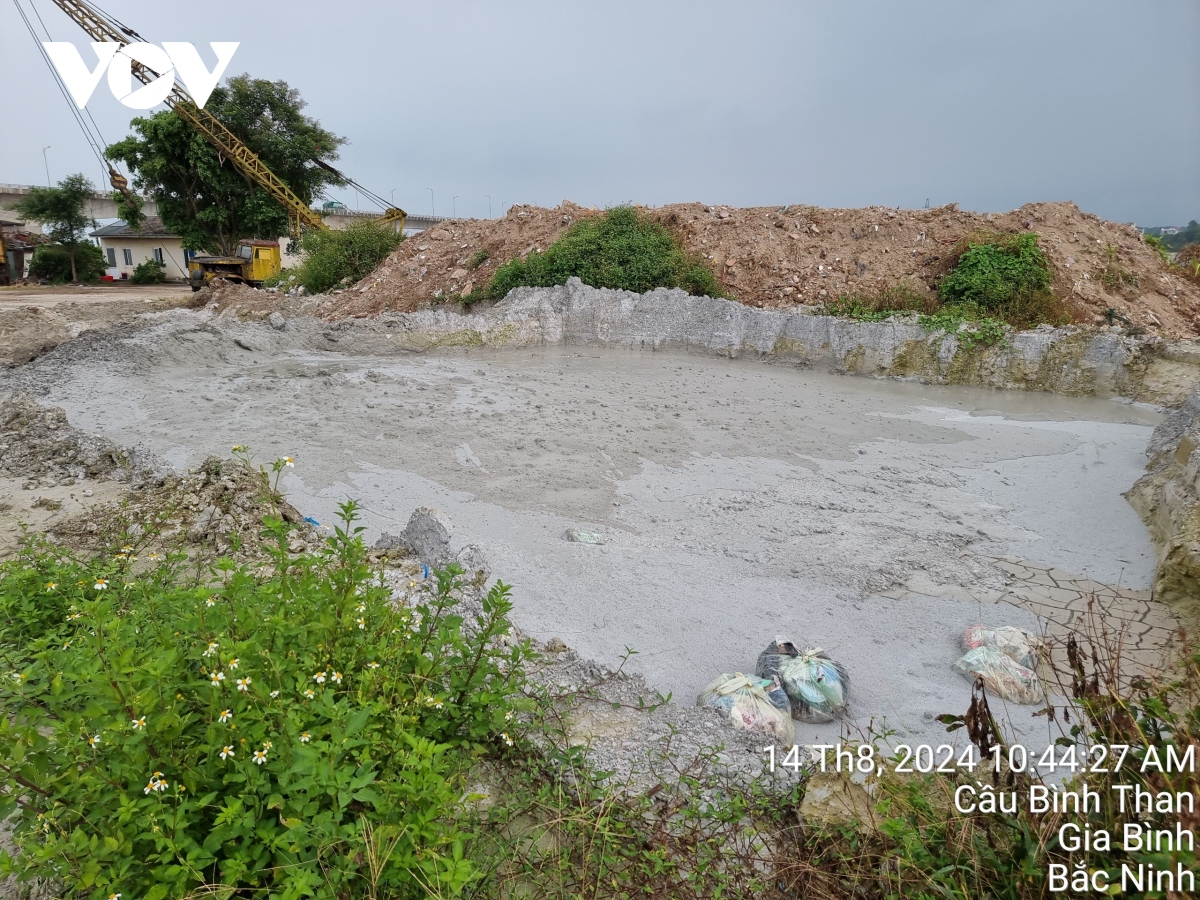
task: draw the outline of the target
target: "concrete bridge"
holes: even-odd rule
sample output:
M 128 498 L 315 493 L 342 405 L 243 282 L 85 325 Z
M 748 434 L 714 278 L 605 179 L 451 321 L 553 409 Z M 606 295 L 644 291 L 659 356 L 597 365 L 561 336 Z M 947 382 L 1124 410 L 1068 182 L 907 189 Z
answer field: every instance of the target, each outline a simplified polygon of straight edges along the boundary
M 353 210 L 342 207 L 314 207 L 330 228 L 337 229 L 344 228 L 353 222 L 377 217 L 381 213 L 373 211 Z M 0 212 L 9 220 L 21 220 L 12 209 L 18 201 L 28 194 L 33 186 L 27 185 L 0 183 Z M 112 220 L 118 217 L 116 204 L 113 200 L 110 192 L 97 191 L 88 202 L 88 215 L 95 220 Z M 431 228 L 449 218 L 429 215 L 410 215 L 406 222 L 406 231 L 416 232 Z M 144 202 L 143 211 L 147 216 L 158 216 L 157 206 L 154 201 L 149 199 Z M 41 226 L 36 223 L 27 223 L 28 230 L 35 233 L 42 233 Z

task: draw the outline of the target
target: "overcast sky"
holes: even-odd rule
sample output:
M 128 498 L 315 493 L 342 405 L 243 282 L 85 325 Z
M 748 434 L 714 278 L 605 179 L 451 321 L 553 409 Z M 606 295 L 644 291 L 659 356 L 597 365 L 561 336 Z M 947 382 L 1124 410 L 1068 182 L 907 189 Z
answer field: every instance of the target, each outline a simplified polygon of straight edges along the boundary
M 206 41 L 241 41 L 228 72 L 289 81 L 309 101 L 308 113 L 348 140 L 340 165 L 353 177 L 412 212 L 436 213 L 483 216 L 519 202 L 554 205 L 564 198 L 587 205 L 697 201 L 738 205 L 921 206 L 953 202 L 975 210 L 1005 210 L 1036 200 L 1070 200 L 1104 217 L 1146 225 L 1181 224 L 1200 216 L 1200 2 L 1189 0 L 796 0 L 720 2 L 705 0 L 512 0 L 213 2 L 101 0 L 99 6 L 153 41 L 192 41 L 212 60 Z M 0 0 L 0 82 L 6 86 L 0 129 L 0 182 L 44 183 L 43 145 L 54 182 L 77 170 L 99 180 L 98 166 L 11 0 Z M 123 135 L 134 112 L 118 104 L 102 81 L 88 107 L 109 142 Z M 48 0 L 17 0 L 40 11 L 53 39 L 74 41 L 92 62 L 85 36 Z M 352 190 L 339 198 L 359 206 Z

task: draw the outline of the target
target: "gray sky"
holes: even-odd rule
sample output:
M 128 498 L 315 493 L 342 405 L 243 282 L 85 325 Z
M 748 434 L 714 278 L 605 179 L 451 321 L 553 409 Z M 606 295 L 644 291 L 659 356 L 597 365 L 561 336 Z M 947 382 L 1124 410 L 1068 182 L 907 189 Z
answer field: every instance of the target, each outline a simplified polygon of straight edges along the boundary
M 918 206 L 951 202 L 976 210 L 1006 210 L 1033 200 L 1069 200 L 1104 217 L 1147 225 L 1182 224 L 1200 216 L 1200 4 L 1193 0 L 791 0 L 724 2 L 705 0 L 607 0 L 603 3 L 539 0 L 204 2 L 101 0 L 100 6 L 153 41 L 192 41 L 212 60 L 207 40 L 241 41 L 229 71 L 288 81 L 309 101 L 308 113 L 349 140 L 340 164 L 351 176 L 413 212 L 429 213 L 432 187 L 438 215 L 451 213 L 483 217 L 520 201 L 552 206 L 565 198 L 587 205 L 698 201 L 739 205 Z M 98 180 L 99 168 L 10 0 L 0 0 L 0 80 L 8 89 L 0 129 L 0 182 L 45 183 L 44 144 L 54 181 L 79 170 Z M 135 112 L 118 104 L 103 81 L 88 107 L 108 141 L 121 137 Z M 93 60 L 83 34 L 48 0 L 18 0 L 36 6 L 55 40 L 72 40 Z

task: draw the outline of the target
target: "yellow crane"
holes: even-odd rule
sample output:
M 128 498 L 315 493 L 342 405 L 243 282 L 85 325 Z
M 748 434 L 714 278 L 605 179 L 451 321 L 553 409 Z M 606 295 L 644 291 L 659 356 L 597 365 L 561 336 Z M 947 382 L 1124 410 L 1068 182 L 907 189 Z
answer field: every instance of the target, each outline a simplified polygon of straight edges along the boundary
M 164 103 L 209 142 L 225 158 L 247 177 L 264 188 L 287 211 L 290 235 L 298 241 L 303 229 L 328 229 L 321 216 L 306 203 L 218 118 L 197 105 L 187 90 L 176 82 Z M 260 258 L 262 242 L 243 241 L 235 257 L 196 257 L 190 267 L 193 277 L 193 287 L 198 289 L 197 280 L 205 282 L 214 277 L 237 277 L 252 284 L 279 271 L 278 248 L 272 268 L 264 253 Z M 55 4 L 96 42 L 113 42 L 124 45 L 144 40 L 138 33 L 84 0 L 52 0 Z M 384 213 L 374 221 L 379 224 L 396 224 L 402 231 L 407 217 L 405 210 L 387 205 L 382 199 L 323 161 L 314 159 L 314 163 L 326 169 L 385 207 Z M 134 59 L 131 64 L 133 76 L 146 85 L 156 80 L 160 74 Z M 109 169 L 112 186 L 132 202 L 127 180 L 110 165 Z M 245 277 L 240 277 L 235 271 L 246 263 Z M 249 263 L 257 263 L 251 271 Z

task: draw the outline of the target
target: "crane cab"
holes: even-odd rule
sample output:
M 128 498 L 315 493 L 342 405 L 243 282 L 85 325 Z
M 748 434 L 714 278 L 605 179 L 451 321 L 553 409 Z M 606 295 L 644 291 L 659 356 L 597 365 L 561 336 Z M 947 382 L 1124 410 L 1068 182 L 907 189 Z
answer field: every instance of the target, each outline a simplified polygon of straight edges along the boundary
M 189 280 L 193 291 L 197 291 L 215 279 L 223 278 L 232 282 L 244 283 L 253 287 L 261 287 L 266 280 L 278 274 L 281 269 L 281 252 L 279 241 L 245 239 L 239 242 L 234 254 L 229 256 L 195 256 L 189 263 Z

